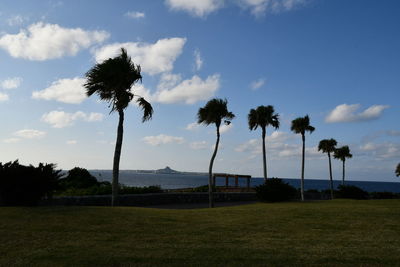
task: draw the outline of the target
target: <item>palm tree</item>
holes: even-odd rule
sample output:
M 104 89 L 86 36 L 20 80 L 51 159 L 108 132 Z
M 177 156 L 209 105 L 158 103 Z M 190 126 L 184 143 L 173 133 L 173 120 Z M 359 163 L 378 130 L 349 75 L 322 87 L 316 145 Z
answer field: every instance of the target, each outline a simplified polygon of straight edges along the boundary
M 331 153 L 335 151 L 335 146 L 337 145 L 337 141 L 334 139 L 324 139 L 319 142 L 318 151 L 321 151 L 328 154 L 329 164 L 330 183 L 330 187 L 331 199 L 333 199 L 333 180 L 332 176 L 331 157 Z
M 224 100 L 215 98 L 208 101 L 204 107 L 199 109 L 197 116 L 199 124 L 203 124 L 207 125 L 214 124 L 216 125 L 217 134 L 217 138 L 213 154 L 212 155 L 209 166 L 209 186 L 208 190 L 209 200 L 209 207 L 212 208 L 214 207 L 214 203 L 212 193 L 213 188 L 212 171 L 214 160 L 216 156 L 220 139 L 220 127 L 222 122 L 229 125 L 231 121 L 235 116 L 232 112 L 228 111 L 227 104 L 227 99 Z
M 248 115 L 248 123 L 250 130 L 256 130 L 259 126 L 262 130 L 262 137 L 263 159 L 263 170 L 264 178 L 266 181 L 267 177 L 266 151 L 265 144 L 266 128 L 270 125 L 276 129 L 278 129 L 280 124 L 279 119 L 279 115 L 274 113 L 274 107 L 270 105 L 266 106 L 259 106 L 255 109 L 251 109 Z
M 341 160 L 343 164 L 342 173 L 342 185 L 344 185 L 345 181 L 345 164 L 346 158 L 352 158 L 352 153 L 351 155 L 350 150 L 348 146 L 345 146 L 335 149 L 334 154 L 334 158 L 339 159 Z
M 395 172 L 397 177 L 399 177 L 400 175 L 400 163 L 399 163 L 396 168 L 396 171 Z
M 310 119 L 308 115 L 304 116 L 306 117 L 301 117 L 297 118 L 292 121 L 291 130 L 292 131 L 297 134 L 301 134 L 302 138 L 302 161 L 301 182 L 301 200 L 304 201 L 304 174 L 305 154 L 305 133 L 308 132 L 311 134 L 315 129 L 314 127 L 310 125 Z
M 152 119 L 153 110 L 151 104 L 147 102 L 144 98 L 133 94 L 131 91 L 133 85 L 142 79 L 140 66 L 134 64 L 124 48 L 121 48 L 121 54 L 114 58 L 110 58 L 101 63 L 98 63 L 86 73 L 87 80 L 85 86 L 87 95 L 90 96 L 96 93 L 102 100 L 108 102 L 111 109 L 110 113 L 114 112 L 118 112 L 119 118 L 113 164 L 112 193 L 112 199 L 111 206 L 117 205 L 118 190 L 119 166 L 123 137 L 123 131 L 124 111 L 135 97 L 138 104 L 143 110 L 142 122 Z

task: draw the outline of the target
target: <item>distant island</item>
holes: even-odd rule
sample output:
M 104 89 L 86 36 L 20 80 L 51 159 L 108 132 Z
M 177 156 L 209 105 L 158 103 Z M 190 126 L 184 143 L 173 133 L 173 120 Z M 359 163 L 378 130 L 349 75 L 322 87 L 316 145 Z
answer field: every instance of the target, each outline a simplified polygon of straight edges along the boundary
M 165 168 L 153 170 L 120 170 L 121 173 L 131 173 L 150 174 L 168 174 L 187 175 L 207 175 L 207 173 L 203 172 L 184 172 L 178 171 L 173 169 L 168 166 L 165 167 Z M 96 172 L 100 172 L 98 171 L 105 172 L 110 172 L 113 170 L 103 170 L 95 169 L 89 171 Z

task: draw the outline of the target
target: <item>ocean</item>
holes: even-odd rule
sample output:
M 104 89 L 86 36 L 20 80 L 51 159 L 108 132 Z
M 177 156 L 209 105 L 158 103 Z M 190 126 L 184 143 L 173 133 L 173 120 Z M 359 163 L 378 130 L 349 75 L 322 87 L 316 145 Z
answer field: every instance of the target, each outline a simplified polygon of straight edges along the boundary
M 157 185 L 164 189 L 192 188 L 208 184 L 208 176 L 204 175 L 176 174 L 139 173 L 135 171 L 120 170 L 119 182 L 124 185 L 141 187 L 146 186 Z M 391 192 L 400 193 L 400 183 L 390 182 L 360 181 L 345 181 L 346 185 L 353 185 L 359 187 L 368 192 L 381 192 L 386 191 Z M 305 190 L 309 189 L 324 190 L 329 188 L 329 180 L 313 179 L 305 179 Z M 96 177 L 100 181 L 111 181 L 112 177 L 112 170 L 90 170 L 90 173 Z M 283 180 L 296 188 L 300 188 L 300 179 L 283 178 Z M 256 186 L 263 183 L 263 178 L 251 178 L 251 186 Z M 217 178 L 216 182 L 218 187 L 225 185 L 225 178 Z M 243 179 L 239 179 L 239 185 L 245 187 L 247 182 Z M 334 187 L 337 188 L 337 186 L 341 184 L 341 180 L 334 180 Z M 234 179 L 230 178 L 230 185 L 234 185 Z

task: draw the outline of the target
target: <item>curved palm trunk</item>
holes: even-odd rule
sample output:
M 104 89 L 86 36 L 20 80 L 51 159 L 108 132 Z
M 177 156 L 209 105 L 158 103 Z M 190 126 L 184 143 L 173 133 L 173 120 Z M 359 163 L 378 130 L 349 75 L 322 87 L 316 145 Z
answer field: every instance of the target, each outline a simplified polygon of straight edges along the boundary
M 263 154 L 263 169 L 264 179 L 266 182 L 267 178 L 267 171 L 266 156 L 266 152 L 265 141 L 266 131 L 264 127 L 262 130 L 262 138 Z
M 345 185 L 345 160 L 342 161 L 343 165 L 343 168 L 342 171 L 343 169 L 342 174 L 342 185 Z
M 209 169 L 209 186 L 208 190 L 209 200 L 209 208 L 213 208 L 214 207 L 213 190 L 213 186 L 212 171 L 213 165 L 217 152 L 219 144 L 220 137 L 219 126 L 217 126 L 217 138 L 216 143 L 212 157 L 210 162 Z
M 302 163 L 301 180 L 301 201 L 304 201 L 304 176 L 305 160 L 305 135 L 302 135 Z
M 330 189 L 331 199 L 335 198 L 333 196 L 333 180 L 332 175 L 331 160 L 330 152 L 328 152 L 329 165 L 330 181 Z
M 119 120 L 117 132 L 117 138 L 114 155 L 113 166 L 112 188 L 112 194 L 111 205 L 114 206 L 118 204 L 118 200 L 119 178 L 119 166 L 121 154 L 122 145 L 123 137 L 123 129 L 124 113 L 121 109 L 119 112 Z

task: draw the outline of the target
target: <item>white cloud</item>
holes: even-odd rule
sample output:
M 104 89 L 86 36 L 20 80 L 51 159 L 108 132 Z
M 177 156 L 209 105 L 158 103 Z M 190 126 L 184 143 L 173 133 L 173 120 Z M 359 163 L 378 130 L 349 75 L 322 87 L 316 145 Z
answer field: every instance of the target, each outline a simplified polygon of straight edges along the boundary
M 18 88 L 21 84 L 23 80 L 22 78 L 18 77 L 12 77 L 14 78 L 9 78 L 5 80 L 4 80 L 0 83 L 0 87 L 4 89 L 13 89 Z
M 194 16 L 200 17 L 204 17 L 213 12 L 217 10 L 223 6 L 223 0 L 166 0 L 165 2 L 168 7 L 172 10 L 180 10 L 185 11 L 189 13 Z
M 194 123 L 189 123 L 185 128 L 186 130 L 193 131 L 198 130 L 200 128 L 200 124 L 196 123 L 198 122 L 192 122 Z
M 250 9 L 252 14 L 257 17 L 263 16 L 267 13 L 279 13 L 292 10 L 292 9 L 296 8 L 305 4 L 307 0 L 239 0 L 239 4 L 242 8 L 246 9 Z
M 72 56 L 76 55 L 80 50 L 85 49 L 95 44 L 101 43 L 109 37 L 108 33 L 104 31 L 86 31 L 80 28 L 63 28 L 56 24 L 46 24 L 42 22 L 30 25 L 26 30 L 22 29 L 18 34 L 5 34 L 0 39 L 0 47 L 7 51 L 12 57 L 33 60 L 44 61 L 44 60 L 60 58 L 67 55 Z
M 174 87 L 180 82 L 181 82 L 182 78 L 180 74 L 164 73 L 161 76 L 160 80 L 157 87 L 160 90 L 165 90 L 170 89 Z
M 144 12 L 132 11 L 127 11 L 129 12 L 125 13 L 125 17 L 126 16 L 133 19 L 138 19 L 145 18 L 145 14 Z
M 93 113 L 87 114 L 81 111 L 78 111 L 74 113 L 69 113 L 62 111 L 52 111 L 48 113 L 45 113 L 42 117 L 42 121 L 52 125 L 52 127 L 57 128 L 62 128 L 73 125 L 75 121 L 80 120 L 89 122 L 100 121 L 103 119 L 103 115 L 99 113 Z
M 198 101 L 206 100 L 213 96 L 220 86 L 219 82 L 220 76 L 217 74 L 210 76 L 205 80 L 203 80 L 196 75 L 189 79 L 183 81 L 173 88 L 168 90 L 168 89 L 156 92 L 156 96 L 157 102 L 169 104 L 174 103 L 181 103 L 192 104 Z
M 0 102 L 4 102 L 9 100 L 9 96 L 7 94 L 3 93 L 0 92 Z
M 17 143 L 21 140 L 18 138 L 7 138 L 9 139 L 4 139 L 3 142 L 6 143 Z
M 21 25 L 24 21 L 24 18 L 20 15 L 16 15 L 9 17 L 7 20 L 8 25 L 11 26 L 17 26 Z
M 20 130 L 14 133 L 15 136 L 28 139 L 38 139 L 43 138 L 46 134 L 47 133 L 42 131 L 31 129 L 22 129 L 24 130 Z
M 366 121 L 376 119 L 380 117 L 385 109 L 390 107 L 386 105 L 374 105 L 361 112 L 356 111 L 362 106 L 359 104 L 353 104 L 349 105 L 345 104 L 341 104 L 334 108 L 328 115 L 324 120 L 329 123 L 345 122 L 349 122 Z
M 252 82 L 250 86 L 250 87 L 252 90 L 256 90 L 262 87 L 265 83 L 265 79 L 261 78 L 257 80 Z
M 208 145 L 206 141 L 198 141 L 190 143 L 190 148 L 194 150 L 198 150 L 205 149 L 209 146 Z
M 233 123 L 228 124 L 230 125 L 222 124 L 220 127 L 220 132 L 221 134 L 225 133 L 229 131 L 233 128 Z
M 154 146 L 158 146 L 162 144 L 167 144 L 172 143 L 181 144 L 185 141 L 183 137 L 168 136 L 168 135 L 161 134 L 157 136 L 147 136 L 143 138 L 143 141 L 150 145 Z
M 84 87 L 85 79 L 76 77 L 72 79 L 61 79 L 54 82 L 47 88 L 40 91 L 34 91 L 32 94 L 32 98 L 37 99 L 51 100 L 55 100 L 60 102 L 72 104 L 80 104 L 83 100 L 87 98 L 86 91 Z
M 195 64 L 195 70 L 198 71 L 200 70 L 203 64 L 203 58 L 202 60 L 200 52 L 197 48 L 194 52 Z
M 375 143 L 369 142 L 364 144 L 359 147 L 360 153 L 370 156 L 372 155 L 374 158 L 379 159 L 398 159 L 400 156 L 400 143 L 388 143 L 390 142 L 382 143 Z M 357 151 L 354 152 L 357 153 Z
M 94 51 L 95 58 L 98 63 L 109 58 L 115 57 L 119 53 L 121 48 L 125 48 L 135 64 L 139 64 L 142 68 L 142 71 L 151 75 L 157 74 L 170 71 L 173 69 L 173 65 L 176 59 L 181 53 L 186 42 L 186 38 L 168 38 L 162 39 L 153 44 L 134 42 L 120 43 L 116 43 L 104 46 Z
M 69 140 L 65 143 L 69 145 L 73 145 L 77 144 L 77 141 L 76 140 Z

